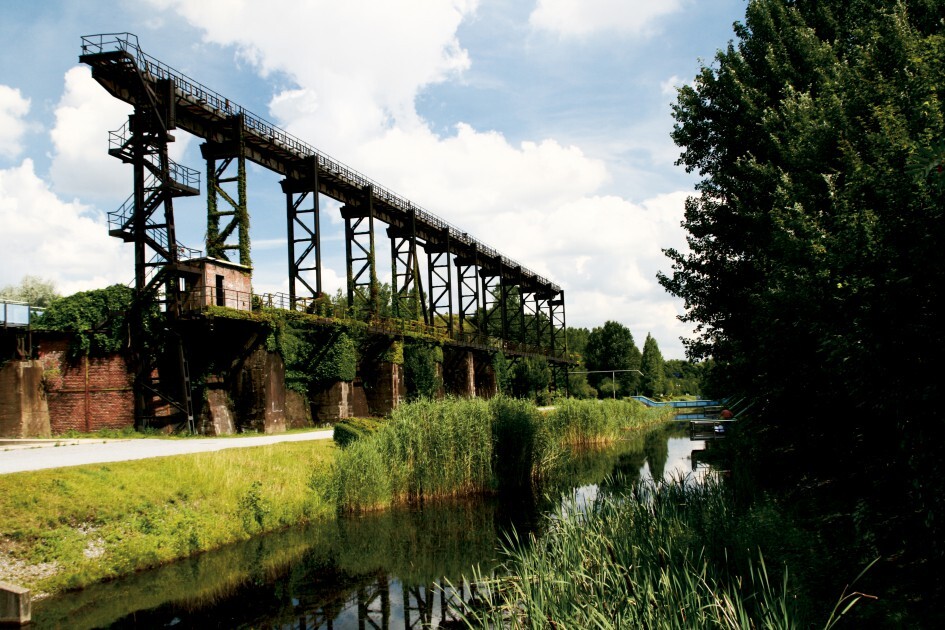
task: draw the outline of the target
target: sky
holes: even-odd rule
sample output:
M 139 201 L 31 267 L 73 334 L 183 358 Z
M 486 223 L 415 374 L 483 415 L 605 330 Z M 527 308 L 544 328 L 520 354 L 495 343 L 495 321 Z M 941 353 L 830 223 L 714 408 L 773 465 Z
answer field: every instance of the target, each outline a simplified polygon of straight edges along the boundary
M 744 17 L 745 0 L 267 0 L 0 0 L 0 286 L 15 285 L 27 274 L 53 281 L 61 295 L 133 281 L 133 246 L 107 234 L 107 213 L 120 207 L 133 190 L 131 167 L 107 155 L 108 132 L 124 125 L 131 107 L 109 96 L 78 58 L 83 34 L 134 32 L 143 51 L 248 109 L 564 288 L 567 326 L 594 328 L 611 319 L 628 326 L 640 348 L 647 334 L 654 336 L 665 358 L 685 358 L 681 338 L 691 336 L 691 325 L 678 321 L 684 304 L 661 288 L 655 274 L 672 270 L 663 248 L 687 249 L 682 212 L 697 179 L 675 163 L 681 150 L 671 140 L 676 88 L 689 82 L 733 38 L 732 25 Z M 247 174 L 255 291 L 288 292 L 285 204 L 278 176 L 253 165 Z M 323 288 L 332 293 L 345 282 L 343 223 L 336 205 L 323 200 Z M 202 250 L 206 224 L 206 197 L 175 200 L 178 239 L 185 245 Z M 198 139 L 178 130 L 170 154 L 179 163 L 204 171 Z M 389 265 L 378 264 L 379 279 L 390 281 Z

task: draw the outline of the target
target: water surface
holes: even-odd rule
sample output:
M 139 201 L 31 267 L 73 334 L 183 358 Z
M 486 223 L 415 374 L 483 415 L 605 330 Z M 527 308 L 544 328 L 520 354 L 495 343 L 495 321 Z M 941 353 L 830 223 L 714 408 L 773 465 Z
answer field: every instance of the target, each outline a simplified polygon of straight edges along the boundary
M 454 620 L 457 603 L 476 599 L 475 588 L 463 577 L 472 575 L 475 567 L 485 576 L 498 564 L 497 548 L 515 532 L 519 540 L 526 540 L 529 533 L 540 535 L 544 515 L 554 512 L 570 495 L 585 503 L 611 490 L 614 483 L 628 484 L 642 478 L 701 478 L 707 469 L 697 461 L 706 443 L 689 439 L 685 429 L 675 428 L 633 435 L 609 448 L 576 454 L 568 466 L 566 481 L 554 491 L 555 500 L 525 496 L 428 503 L 421 508 L 398 509 L 271 534 L 156 569 L 33 603 L 33 628 L 373 628 L 460 627 Z

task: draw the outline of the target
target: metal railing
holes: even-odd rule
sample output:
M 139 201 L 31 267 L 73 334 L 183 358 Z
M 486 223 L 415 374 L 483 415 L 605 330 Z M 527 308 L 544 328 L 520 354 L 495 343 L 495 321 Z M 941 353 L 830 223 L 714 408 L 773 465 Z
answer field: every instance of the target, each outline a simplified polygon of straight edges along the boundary
M 376 316 L 363 317 L 354 309 L 324 301 L 320 301 L 309 298 L 296 298 L 294 306 L 286 293 L 266 293 L 260 294 L 230 289 L 219 291 L 215 287 L 201 286 L 182 292 L 181 312 L 200 312 L 212 307 L 224 307 L 246 312 L 267 309 L 303 312 L 314 319 L 327 324 L 344 323 L 366 326 L 373 332 L 396 336 L 421 336 L 435 341 L 488 350 L 566 360 L 568 355 L 562 350 L 553 351 L 549 348 L 496 338 L 481 332 L 455 332 L 450 336 L 448 329 L 441 326 L 432 326 L 416 320 L 388 318 Z
M 35 319 L 43 314 L 45 309 L 41 307 L 36 307 L 27 302 L 12 300 L 0 300 L 0 316 L 2 316 L 2 328 L 25 328 L 30 327 Z
M 109 33 L 81 37 L 83 54 L 97 54 L 119 51 L 127 53 L 134 58 L 140 72 L 147 78 L 154 80 L 162 79 L 171 81 L 182 96 L 205 108 L 226 116 L 242 115 L 245 130 L 302 159 L 315 157 L 320 168 L 353 186 L 363 189 L 370 186 L 375 198 L 405 212 L 413 212 L 415 217 L 424 223 L 447 233 L 451 239 L 472 247 L 488 256 L 499 260 L 508 267 L 521 269 L 524 276 L 538 281 L 556 292 L 560 292 L 560 287 L 518 263 L 501 255 L 496 251 L 439 217 L 417 206 L 346 165 L 326 155 L 315 148 L 213 90 L 177 71 L 141 50 L 137 36 L 130 33 Z

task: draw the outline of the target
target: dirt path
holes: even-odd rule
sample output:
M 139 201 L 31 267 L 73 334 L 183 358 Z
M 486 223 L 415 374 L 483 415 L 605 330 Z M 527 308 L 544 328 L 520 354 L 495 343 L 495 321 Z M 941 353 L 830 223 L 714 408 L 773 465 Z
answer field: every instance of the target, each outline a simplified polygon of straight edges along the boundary
M 248 437 L 175 439 L 135 439 L 113 440 L 80 439 L 24 440 L 0 439 L 0 474 L 80 465 L 123 461 L 156 457 L 268 445 L 281 442 L 332 439 L 331 429 L 297 433 Z

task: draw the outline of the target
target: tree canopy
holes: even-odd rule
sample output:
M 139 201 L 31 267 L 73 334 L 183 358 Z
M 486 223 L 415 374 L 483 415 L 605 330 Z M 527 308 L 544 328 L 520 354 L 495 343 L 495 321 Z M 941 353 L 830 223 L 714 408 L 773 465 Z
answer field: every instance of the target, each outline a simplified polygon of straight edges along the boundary
M 644 343 L 641 359 L 641 386 L 643 395 L 651 397 L 659 397 L 666 394 L 664 370 L 664 360 L 656 340 L 648 333 Z
M 735 25 L 736 40 L 700 70 L 693 84 L 678 91 L 673 139 L 683 149 L 679 163 L 702 177 L 684 215 L 690 251 L 666 250 L 673 270 L 659 278 L 666 289 L 686 302 L 686 320 L 698 325 L 698 337 L 688 345 L 690 358 L 714 358 L 713 395 L 747 396 L 753 403 L 754 440 L 768 440 L 758 453 L 783 455 L 780 467 L 758 466 L 798 485 L 811 478 L 840 482 L 859 510 L 857 523 L 844 522 L 856 536 L 869 535 L 870 549 L 891 557 L 901 552 L 914 563 L 900 566 L 942 567 L 945 544 L 945 469 L 929 445 L 943 443 L 945 424 L 937 401 L 941 386 L 933 368 L 945 349 L 942 321 L 943 232 L 940 142 L 945 133 L 945 3 L 938 0 L 750 0 L 744 24 Z M 926 549 L 902 539 L 933 541 Z
M 37 276 L 25 275 L 18 286 L 8 285 L 0 288 L 0 300 L 10 300 L 28 303 L 33 306 L 46 307 L 61 296 L 56 291 L 54 282 Z
M 596 327 L 588 334 L 585 349 L 585 363 L 588 371 L 607 370 L 619 371 L 614 374 L 619 393 L 632 394 L 638 382 L 638 374 L 625 370 L 640 370 L 641 353 L 635 344 L 631 331 L 624 325 L 614 321 L 608 321 L 601 327 Z M 601 390 L 601 385 L 612 376 L 605 374 L 590 374 L 588 380 L 596 389 Z

